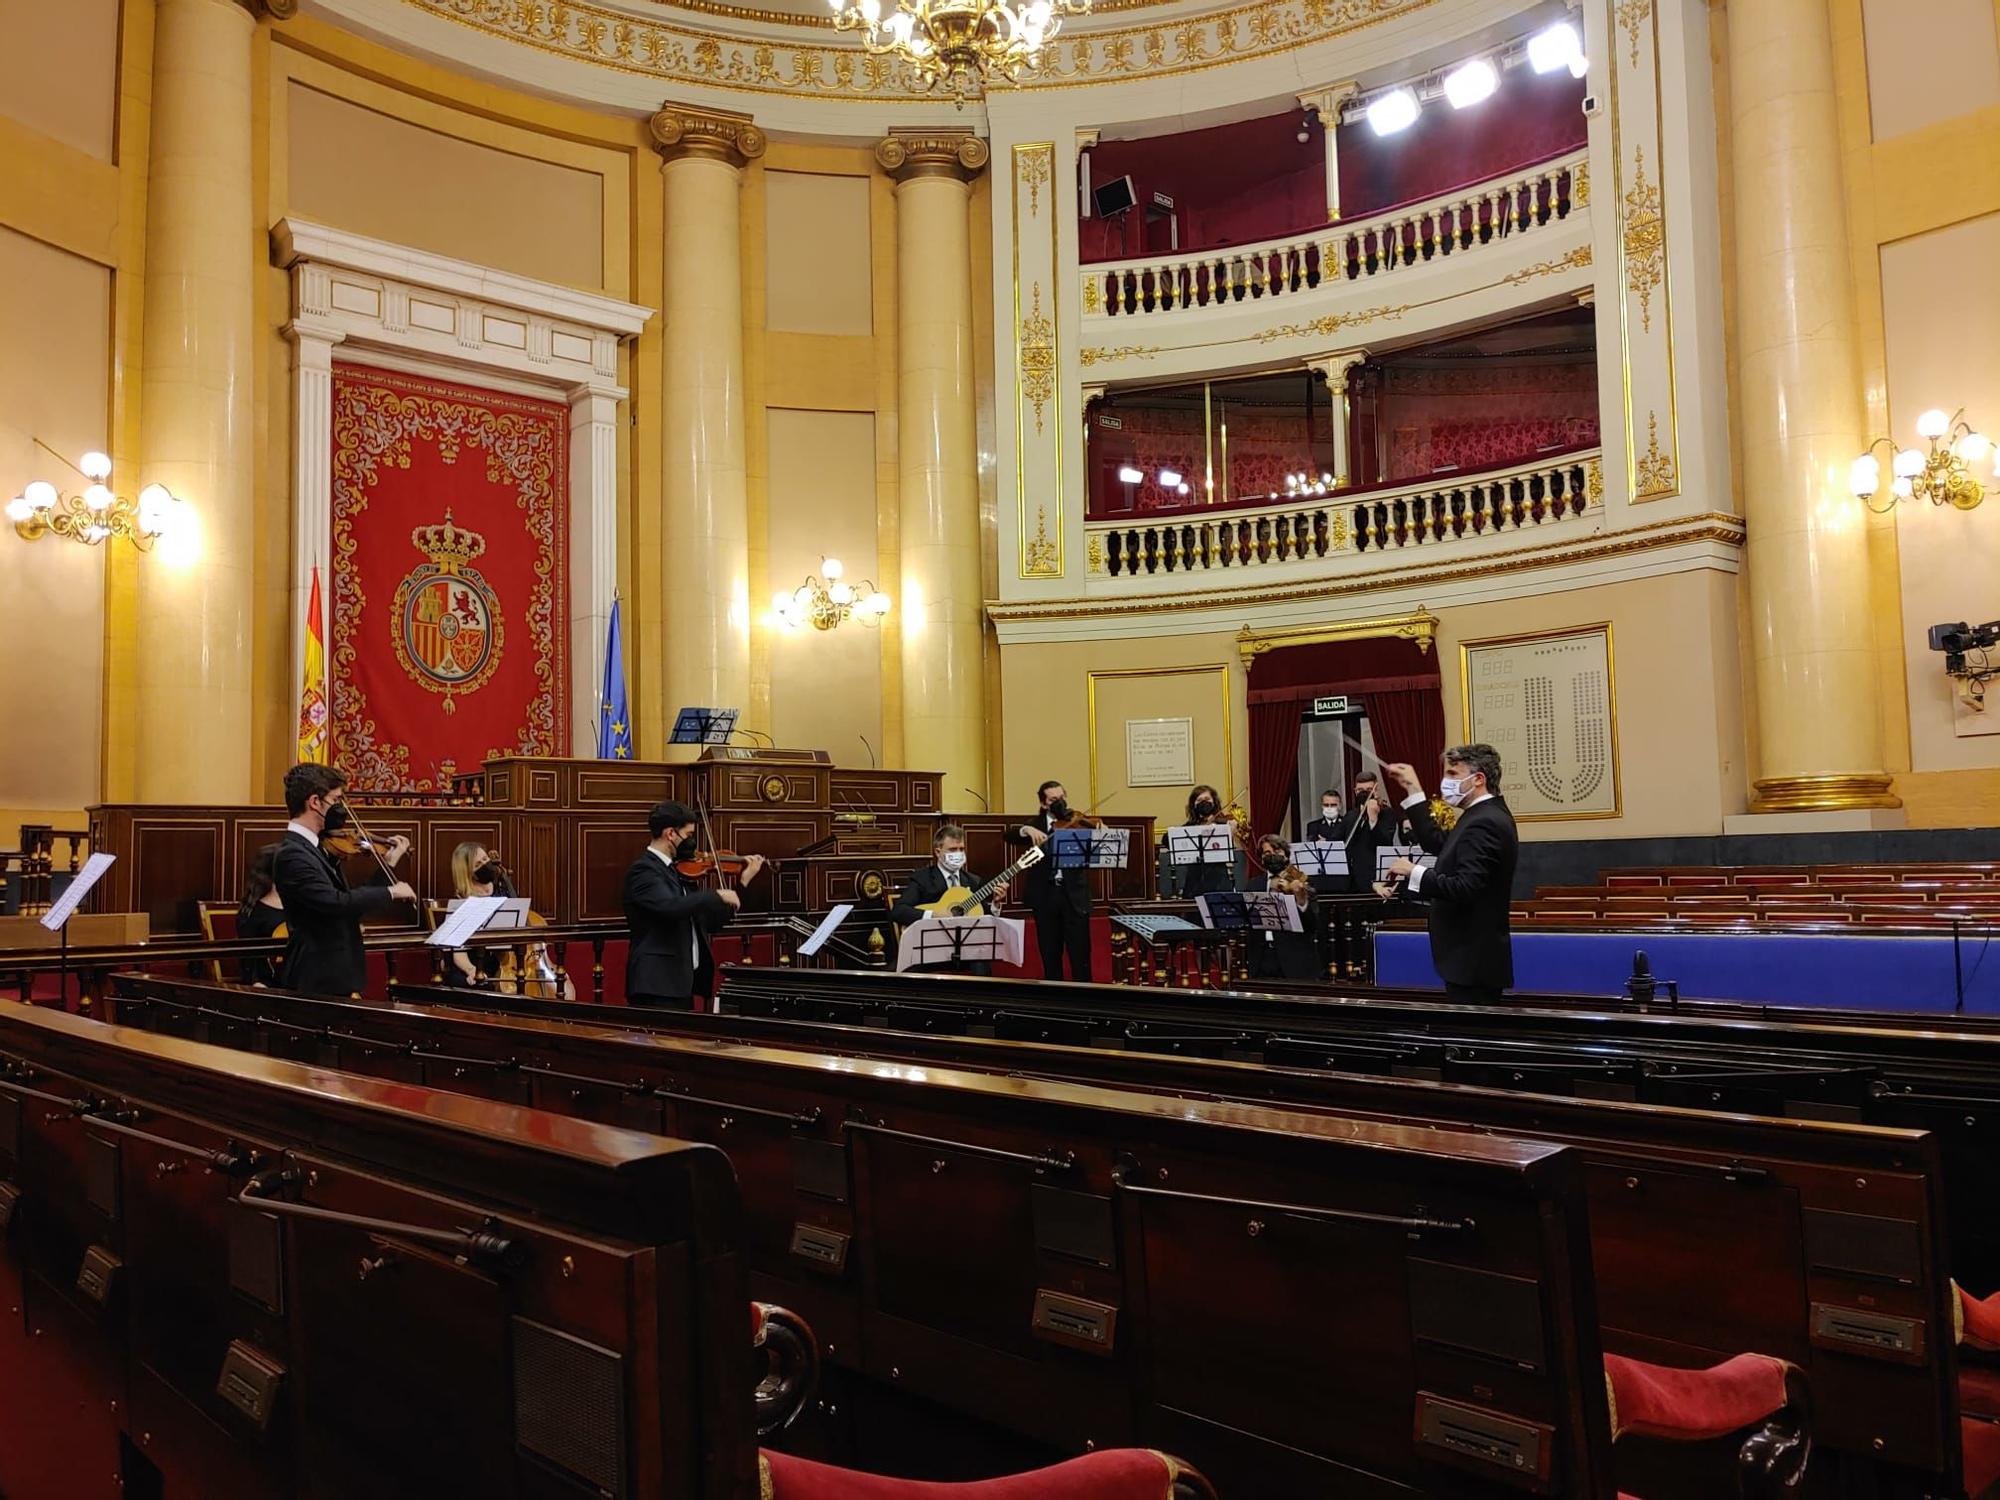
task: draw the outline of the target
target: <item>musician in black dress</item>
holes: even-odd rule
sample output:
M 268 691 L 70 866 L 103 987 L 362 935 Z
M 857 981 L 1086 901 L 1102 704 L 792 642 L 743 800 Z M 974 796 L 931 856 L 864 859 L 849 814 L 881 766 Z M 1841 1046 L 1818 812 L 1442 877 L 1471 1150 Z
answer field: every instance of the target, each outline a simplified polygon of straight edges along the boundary
M 1247 882 L 1249 890 L 1267 890 L 1290 895 L 1299 907 L 1302 932 L 1253 931 L 1247 934 L 1247 961 L 1251 978 L 1310 980 L 1324 978 L 1327 973 L 1319 952 L 1312 886 L 1306 873 L 1292 862 L 1289 842 L 1276 834 L 1266 834 L 1257 843 L 1257 867 Z
M 1219 863 L 1202 862 L 1178 867 L 1179 893 L 1183 899 L 1192 899 L 1202 894 L 1233 889 L 1235 885 L 1235 860 L 1233 848 L 1229 858 Z M 1214 787 L 1203 784 L 1193 788 L 1187 800 L 1185 827 L 1230 826 L 1230 820 Z
M 247 871 L 244 892 L 237 914 L 236 935 L 239 940 L 262 942 L 275 940 L 285 925 L 284 907 L 273 877 L 278 846 L 274 844 L 259 849 Z M 242 983 L 267 987 L 274 982 L 274 959 L 263 956 L 245 956 L 239 964 Z

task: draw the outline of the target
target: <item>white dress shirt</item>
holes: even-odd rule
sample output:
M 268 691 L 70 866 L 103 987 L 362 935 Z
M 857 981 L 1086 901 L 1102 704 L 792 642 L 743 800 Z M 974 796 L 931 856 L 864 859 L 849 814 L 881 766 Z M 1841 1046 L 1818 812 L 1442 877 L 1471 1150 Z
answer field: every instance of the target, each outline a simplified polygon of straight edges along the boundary
M 287 825 L 287 832 L 296 833 L 317 848 L 320 843 L 320 836 L 312 830 L 296 820 L 290 820 Z

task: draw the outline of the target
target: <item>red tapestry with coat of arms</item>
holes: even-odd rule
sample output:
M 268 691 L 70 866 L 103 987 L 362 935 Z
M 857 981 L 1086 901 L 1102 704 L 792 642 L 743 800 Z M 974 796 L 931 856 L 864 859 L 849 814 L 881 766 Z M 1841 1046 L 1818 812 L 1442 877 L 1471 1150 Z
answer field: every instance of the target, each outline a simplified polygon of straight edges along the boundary
M 568 412 L 565 405 L 344 363 L 334 368 L 333 394 L 331 663 L 332 759 L 360 790 L 446 790 L 453 774 L 476 769 L 488 756 L 568 754 Z

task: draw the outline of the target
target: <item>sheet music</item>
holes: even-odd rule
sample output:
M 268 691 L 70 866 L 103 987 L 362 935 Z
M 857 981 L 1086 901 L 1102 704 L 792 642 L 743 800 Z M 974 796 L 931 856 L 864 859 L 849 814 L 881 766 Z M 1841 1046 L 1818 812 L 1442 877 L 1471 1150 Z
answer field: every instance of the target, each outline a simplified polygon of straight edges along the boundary
M 1171 827 L 1166 831 L 1170 864 L 1177 866 L 1233 863 L 1235 850 L 1232 830 L 1224 825 L 1203 824 Z
M 810 936 L 796 951 L 796 956 L 809 957 L 818 953 L 832 934 L 854 909 L 852 902 L 835 905 Z
M 1292 845 L 1292 859 L 1310 877 L 1346 876 L 1349 872 L 1348 849 L 1344 842 L 1324 840 L 1308 840 Z
M 60 931 L 95 885 L 116 860 L 116 856 L 109 853 L 92 853 L 75 876 L 63 894 L 40 919 L 41 925 L 51 932 Z
M 454 949 L 463 947 L 469 937 L 479 932 L 508 899 L 500 896 L 467 897 L 440 922 L 436 930 L 426 939 L 427 945 Z
M 1303 927 L 1297 902 L 1291 895 L 1282 892 L 1257 891 L 1253 892 L 1220 892 L 1200 895 L 1196 899 L 1204 924 L 1213 929 L 1244 929 L 1269 932 L 1285 931 L 1303 933 Z
M 486 930 L 515 930 L 524 929 L 530 925 L 528 916 L 530 904 L 528 897 L 501 897 L 502 904 L 485 924 Z M 456 913 L 467 899 L 489 899 L 485 898 L 454 898 L 447 903 L 446 913 Z
M 954 961 L 1007 963 L 1018 967 L 1023 963 L 1025 922 L 1020 919 L 996 917 L 955 917 L 934 915 L 905 930 L 897 954 L 897 973 L 913 966 Z
M 1128 865 L 1130 856 L 1130 829 L 1105 826 L 1089 832 L 1088 864 L 1091 869 L 1122 869 Z

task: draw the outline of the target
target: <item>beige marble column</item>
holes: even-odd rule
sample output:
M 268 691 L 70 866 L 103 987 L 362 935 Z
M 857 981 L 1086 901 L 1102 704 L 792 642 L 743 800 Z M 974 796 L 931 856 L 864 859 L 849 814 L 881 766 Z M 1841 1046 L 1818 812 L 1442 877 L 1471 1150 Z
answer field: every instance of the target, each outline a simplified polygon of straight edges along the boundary
M 1336 488 L 1350 487 L 1354 482 L 1350 451 L 1351 435 L 1351 413 L 1347 391 L 1349 370 L 1367 358 L 1365 350 L 1348 350 L 1311 358 L 1306 361 L 1308 367 L 1317 370 L 1325 377 L 1330 403 L 1330 419 L 1334 456 L 1333 470 Z
M 1847 491 L 1848 466 L 1864 444 L 1864 411 L 1835 103 L 1829 19 L 1825 0 L 1763 0 L 1731 7 L 1728 27 L 1737 261 L 1736 311 L 1750 630 L 1760 748 L 1752 811 L 1829 811 L 1899 805 L 1882 770 L 1864 509 Z
M 1301 108 L 1315 112 L 1322 124 L 1325 171 L 1325 185 L 1328 222 L 1338 221 L 1341 217 L 1337 138 L 1341 111 L 1359 92 L 1358 82 L 1347 80 L 1296 95 Z
M 143 359 L 140 382 L 142 472 L 187 501 L 180 527 L 138 564 L 136 669 L 137 795 L 142 801 L 228 804 L 271 800 L 276 788 L 252 786 L 251 656 L 254 606 L 253 279 L 258 271 L 252 173 L 252 45 L 258 15 L 290 15 L 297 1 L 251 6 L 232 0 L 158 0 L 155 11 L 145 245 Z
M 765 136 L 746 115 L 669 104 L 651 119 L 651 134 L 663 159 L 665 238 L 663 437 L 665 464 L 663 539 L 665 595 L 663 691 L 668 715 L 683 706 L 747 708 L 750 691 L 748 538 L 740 204 L 741 169 L 765 150 Z
M 876 146 L 876 161 L 896 180 L 901 598 L 893 615 L 902 632 L 904 764 L 911 769 L 943 769 L 945 806 L 964 806 L 988 794 L 983 684 L 983 604 L 974 391 L 969 183 L 988 162 L 988 147 L 969 131 L 894 131 Z

